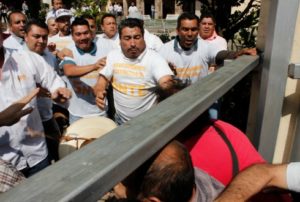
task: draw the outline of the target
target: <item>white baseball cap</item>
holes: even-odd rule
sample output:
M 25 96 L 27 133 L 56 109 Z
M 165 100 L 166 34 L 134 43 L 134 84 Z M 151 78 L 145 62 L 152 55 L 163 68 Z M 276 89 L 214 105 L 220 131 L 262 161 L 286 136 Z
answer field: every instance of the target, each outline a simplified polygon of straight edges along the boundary
M 61 17 L 67 16 L 72 17 L 73 15 L 71 11 L 67 9 L 59 9 L 55 12 L 56 18 L 57 19 Z

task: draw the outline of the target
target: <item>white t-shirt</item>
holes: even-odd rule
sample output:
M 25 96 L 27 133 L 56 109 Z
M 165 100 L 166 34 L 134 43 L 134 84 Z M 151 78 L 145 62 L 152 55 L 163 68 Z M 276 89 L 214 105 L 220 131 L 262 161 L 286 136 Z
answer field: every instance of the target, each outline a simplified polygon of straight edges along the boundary
M 149 32 L 148 30 L 144 29 L 144 39 L 146 43 L 147 48 L 153 50 L 157 52 L 159 51 L 163 44 L 163 43 L 159 37 Z
M 294 163 L 289 163 L 287 167 L 287 171 L 286 175 L 287 177 L 287 181 L 288 189 L 293 191 L 300 192 L 300 162 L 292 162 Z
M 96 83 L 98 78 L 98 70 L 95 70 L 79 77 L 67 77 L 67 84 L 68 88 L 72 90 L 72 97 L 70 101 L 68 110 L 72 115 L 81 117 L 96 116 L 106 116 L 107 109 L 103 111 L 96 105 L 95 101 L 95 97 L 93 91 L 93 87 Z M 67 64 L 74 64 L 78 66 L 81 66 L 93 64 L 100 59 L 106 56 L 108 53 L 105 49 L 101 49 L 94 45 L 94 49 L 88 53 L 84 52 L 76 47 L 74 42 L 67 47 L 67 48 L 71 50 L 73 54 L 73 58 L 65 57 L 60 66 Z
M 139 12 L 137 7 L 135 6 L 130 6 L 128 10 L 129 14 L 130 16 L 130 14 L 135 12 Z
M 51 98 L 44 97 L 40 97 L 37 99 L 37 103 L 40 115 L 41 115 L 42 122 L 50 120 L 53 116 L 53 112 L 52 108 L 53 102 Z M 56 71 L 58 67 L 58 62 L 55 56 L 50 52 L 46 49 L 43 54 L 44 55 L 41 55 L 48 64 Z
M 21 38 L 12 33 L 11 34 L 11 35 L 3 41 L 3 46 L 6 48 L 16 50 L 22 50 L 23 48 L 24 40 Z
M 0 91 L 0 111 L 3 111 L 7 107 L 29 93 L 36 88 L 36 83 L 40 83 L 43 87 L 47 89 L 52 93 L 59 87 L 65 87 L 64 83 L 61 79 L 45 61 L 41 56 L 32 52 L 21 50 L 15 51 L 5 49 L 5 60 L 2 69 L 2 78 L 0 81 L 0 87 L 3 91 Z M 20 121 L 13 125 L 8 127 L 0 127 L 0 157 L 4 160 L 11 162 L 19 170 L 26 168 L 28 164 L 31 168 L 46 158 L 48 154 L 41 119 L 37 109 L 36 99 L 33 99 L 28 105 L 33 107 L 33 112 L 21 118 Z
M 107 58 L 106 66 L 99 72 L 112 82 L 114 99 L 115 107 L 117 115 L 123 123 L 137 116 L 151 108 L 151 107 L 157 103 L 157 95 L 155 91 L 157 88 L 159 79 L 165 76 L 173 74 L 165 60 L 160 55 L 153 51 L 147 49 L 136 59 L 129 59 L 125 57 L 121 50 L 118 49 L 110 52 Z
M 97 37 L 102 40 L 97 40 L 97 46 L 99 46 L 100 45 L 101 47 L 101 43 L 105 44 L 106 46 L 106 42 L 103 42 L 103 40 L 109 42 L 111 45 L 112 46 L 111 49 L 120 49 L 120 42 L 119 35 L 117 32 L 112 38 L 108 38 L 106 34 L 104 33 L 97 35 Z M 98 44 L 99 42 L 100 44 Z
M 213 46 L 216 51 L 218 51 L 218 52 L 223 50 L 227 50 L 227 41 L 222 37 L 218 35 L 214 38 L 209 40 L 205 40 L 200 37 L 199 38 L 199 39 L 207 42 Z
M 198 40 L 193 47 L 189 50 L 183 50 L 180 45 L 177 39 L 175 39 L 163 45 L 159 51 L 159 54 L 164 57 L 167 61 L 172 63 L 176 66 L 176 70 L 177 74 L 176 77 L 183 81 L 185 83 L 194 83 L 200 79 L 208 75 L 208 64 L 214 63 L 215 57 L 217 53 L 208 43 L 202 40 Z
M 37 97 L 37 102 L 38 110 L 40 114 L 41 118 L 43 122 L 50 120 L 53 116 L 53 113 L 52 108 L 53 102 L 51 98 L 47 97 Z M 50 52 L 46 49 L 41 56 L 49 65 L 50 66 L 51 66 L 55 72 L 58 67 L 58 63 L 56 57 Z M 27 46 L 26 43 L 23 47 L 25 51 L 30 51 Z
M 59 33 L 53 36 L 48 38 L 48 44 L 52 42 L 56 44 L 56 49 L 60 51 L 64 48 L 68 46 L 69 44 L 73 43 L 72 37 L 71 35 L 65 36 L 59 36 Z

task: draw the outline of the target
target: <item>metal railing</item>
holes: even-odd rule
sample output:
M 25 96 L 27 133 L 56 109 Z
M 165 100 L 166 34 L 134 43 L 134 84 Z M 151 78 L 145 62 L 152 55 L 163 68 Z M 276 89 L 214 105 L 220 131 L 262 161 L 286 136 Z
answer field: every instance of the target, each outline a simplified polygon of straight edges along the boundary
M 259 56 L 243 56 L 187 88 L 170 97 L 140 116 L 128 122 L 112 131 L 108 134 L 77 151 L 73 153 L 56 163 L 43 170 L 8 192 L 0 195 L 0 201 L 28 201 L 32 202 L 45 201 L 49 202 L 68 201 L 95 201 L 116 184 L 123 179 L 162 147 L 209 107 L 212 103 L 224 94 L 259 64 Z

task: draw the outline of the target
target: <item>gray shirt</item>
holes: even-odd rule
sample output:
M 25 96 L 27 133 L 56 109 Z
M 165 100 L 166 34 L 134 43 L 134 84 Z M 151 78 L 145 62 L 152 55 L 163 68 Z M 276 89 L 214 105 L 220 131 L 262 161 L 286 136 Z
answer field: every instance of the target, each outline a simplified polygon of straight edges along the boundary
M 196 195 L 193 201 L 191 202 L 210 202 L 214 200 L 223 190 L 225 188 L 223 184 L 205 172 L 197 168 L 194 168 L 195 174 L 196 194 Z

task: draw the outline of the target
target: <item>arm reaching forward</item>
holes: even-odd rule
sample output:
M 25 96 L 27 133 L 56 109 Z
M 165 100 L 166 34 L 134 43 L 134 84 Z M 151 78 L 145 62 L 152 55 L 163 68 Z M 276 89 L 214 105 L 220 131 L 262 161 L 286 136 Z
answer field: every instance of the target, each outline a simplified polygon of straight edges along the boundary
M 24 109 L 23 108 L 38 94 L 39 90 L 39 88 L 37 88 L 33 90 L 27 95 L 16 102 L 12 104 L 1 112 L 0 113 L 0 126 L 10 126 L 14 124 L 20 120 L 21 118 L 22 117 L 32 112 L 33 108 L 32 107 L 28 107 Z
M 264 188 L 275 186 L 281 188 L 288 189 L 286 174 L 287 168 L 286 164 L 282 165 L 260 164 L 256 164 L 239 173 L 233 180 L 225 190 L 214 202 L 233 202 L 231 201 L 240 202 L 245 201 L 254 195 L 259 192 Z

